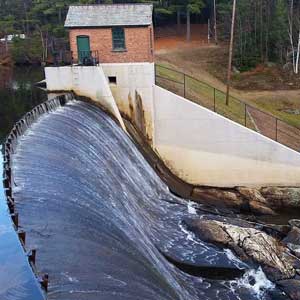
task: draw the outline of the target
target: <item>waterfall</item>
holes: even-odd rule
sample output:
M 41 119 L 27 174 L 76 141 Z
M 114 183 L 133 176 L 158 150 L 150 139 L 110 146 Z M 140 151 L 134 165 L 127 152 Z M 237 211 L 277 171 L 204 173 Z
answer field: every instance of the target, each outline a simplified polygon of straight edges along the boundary
M 21 217 L 21 225 L 27 232 L 27 245 L 38 249 L 37 268 L 50 275 L 49 299 L 84 299 L 131 300 L 220 299 L 273 299 L 269 291 L 275 289 L 271 284 L 264 290 L 263 285 L 254 285 L 246 281 L 254 267 L 247 265 L 220 248 L 202 241 L 186 228 L 184 220 L 188 218 L 199 218 L 203 213 L 200 205 L 191 203 L 170 193 L 168 187 L 164 184 L 139 152 L 130 138 L 110 117 L 98 108 L 87 103 L 68 98 L 67 101 L 58 98 L 41 105 L 25 116 L 19 125 L 14 126 L 18 136 L 11 149 L 11 163 L 13 178 L 13 194 L 17 208 Z M 242 271 L 238 278 L 208 278 L 209 269 L 215 272 L 223 270 Z M 198 276 L 189 274 L 172 262 L 176 262 L 198 269 Z

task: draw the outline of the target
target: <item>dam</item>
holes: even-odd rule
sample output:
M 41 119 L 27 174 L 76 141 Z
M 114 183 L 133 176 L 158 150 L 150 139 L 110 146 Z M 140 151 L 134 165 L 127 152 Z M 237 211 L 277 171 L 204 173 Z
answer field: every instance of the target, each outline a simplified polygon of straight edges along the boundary
M 111 4 L 105 5 L 70 5 L 65 25 L 69 31 L 70 49 L 67 53 L 70 61 L 48 60 L 41 82 L 46 93 L 33 105 L 23 111 L 24 115 L 6 134 L 3 150 L 3 187 L 0 191 L 0 212 L 3 217 L 0 224 L 0 239 L 3 263 L 0 275 L 0 299 L 9 300 L 65 299 L 70 300 L 116 299 L 241 300 L 300 300 L 300 177 L 299 131 L 276 119 L 275 128 L 266 128 L 254 107 L 242 106 L 243 120 L 220 112 L 220 107 L 228 112 L 232 107 L 221 107 L 214 88 L 214 110 L 191 99 L 191 92 L 188 87 L 194 79 L 184 74 L 183 97 L 178 91 L 165 88 L 159 81 L 167 79 L 174 84 L 178 84 L 174 78 L 161 78 L 165 69 L 154 64 L 153 41 L 152 4 Z M 199 95 L 207 101 L 209 95 Z M 15 83 L 13 89 L 20 89 Z
M 185 223 L 189 220 L 217 213 L 204 206 L 184 200 L 173 195 L 148 164 L 127 135 L 112 119 L 98 108 L 88 103 L 72 100 L 48 114 L 43 115 L 28 129 L 20 140 L 13 156 L 14 196 L 17 208 L 23 220 L 22 225 L 27 234 L 27 244 L 35 246 L 39 251 L 38 269 L 51 274 L 48 299 L 200 299 L 265 299 L 284 299 L 281 294 L 265 276 L 259 266 L 247 264 L 236 258 L 230 250 L 223 250 L 202 241 L 186 228 Z M 193 270 L 193 276 L 179 267 L 180 265 L 189 266 Z

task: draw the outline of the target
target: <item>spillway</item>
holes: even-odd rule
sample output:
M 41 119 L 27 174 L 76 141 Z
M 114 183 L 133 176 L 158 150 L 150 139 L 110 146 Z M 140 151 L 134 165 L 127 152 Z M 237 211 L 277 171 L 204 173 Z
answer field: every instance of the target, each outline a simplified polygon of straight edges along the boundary
M 52 112 L 41 116 L 25 133 L 18 143 L 13 159 L 14 195 L 22 226 L 27 233 L 27 243 L 30 247 L 38 249 L 37 270 L 50 275 L 48 299 L 116 300 L 121 299 L 167 300 L 184 299 L 220 299 L 224 300 L 281 299 L 281 295 L 266 278 L 258 266 L 249 266 L 238 260 L 231 252 L 203 242 L 185 227 L 185 220 L 198 218 L 207 213 L 202 206 L 179 198 L 172 194 L 139 152 L 130 138 L 107 114 L 89 103 L 73 100 Z

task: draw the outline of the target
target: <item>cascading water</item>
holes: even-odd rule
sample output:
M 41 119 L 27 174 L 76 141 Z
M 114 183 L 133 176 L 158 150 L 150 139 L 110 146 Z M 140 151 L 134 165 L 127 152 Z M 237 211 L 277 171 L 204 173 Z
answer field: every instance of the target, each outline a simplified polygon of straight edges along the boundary
M 184 227 L 184 219 L 200 217 L 204 213 L 199 205 L 192 204 L 171 194 L 166 186 L 155 173 L 138 151 L 128 136 L 103 112 L 90 104 L 74 100 L 48 114 L 43 115 L 29 127 L 17 145 L 13 156 L 14 194 L 23 227 L 27 232 L 27 244 L 38 249 L 37 267 L 41 272 L 50 274 L 49 299 L 98 299 L 147 299 L 151 300 L 200 299 L 242 299 L 246 300 L 259 299 L 278 299 L 282 296 L 266 278 L 258 266 L 249 266 L 239 261 L 229 250 L 224 251 L 214 246 L 203 242 Z M 197 276 L 193 276 L 178 265 L 187 265 L 196 270 Z M 225 278 L 221 271 L 233 272 L 237 278 Z M 214 276 L 206 276 L 211 269 Z

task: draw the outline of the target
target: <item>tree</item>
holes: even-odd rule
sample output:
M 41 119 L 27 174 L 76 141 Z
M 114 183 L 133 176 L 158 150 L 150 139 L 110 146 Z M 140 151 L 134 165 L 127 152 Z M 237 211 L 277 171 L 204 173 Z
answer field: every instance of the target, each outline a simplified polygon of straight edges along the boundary
M 204 6 L 204 2 L 201 0 L 188 0 L 187 2 L 186 0 L 186 5 L 185 10 L 186 8 L 187 26 L 186 35 L 186 39 L 189 43 L 191 37 L 190 22 L 190 15 L 193 14 L 199 14 Z
M 215 44 L 218 44 L 217 26 L 217 15 L 216 4 L 216 0 L 213 0 L 213 7 L 214 23 L 214 32 Z
M 229 93 L 231 77 L 232 65 L 233 48 L 234 38 L 235 19 L 236 15 L 236 0 L 233 0 L 232 13 L 231 32 L 230 42 L 229 53 L 228 71 L 227 76 L 227 84 L 226 101 L 226 105 L 230 104 L 229 103 Z
M 288 19 L 289 25 L 289 29 L 288 31 L 291 49 L 291 53 L 293 68 L 294 73 L 297 74 L 299 73 L 299 69 L 300 47 L 300 25 L 299 16 L 300 18 L 299 11 L 300 7 L 299 1 L 290 0 L 289 7 Z
M 7 53 L 8 51 L 8 42 L 7 35 L 12 34 L 15 32 L 14 23 L 15 25 L 15 20 L 13 16 L 12 15 L 8 15 L 10 16 L 4 17 L 0 20 L 0 32 L 5 38 L 5 47 Z

